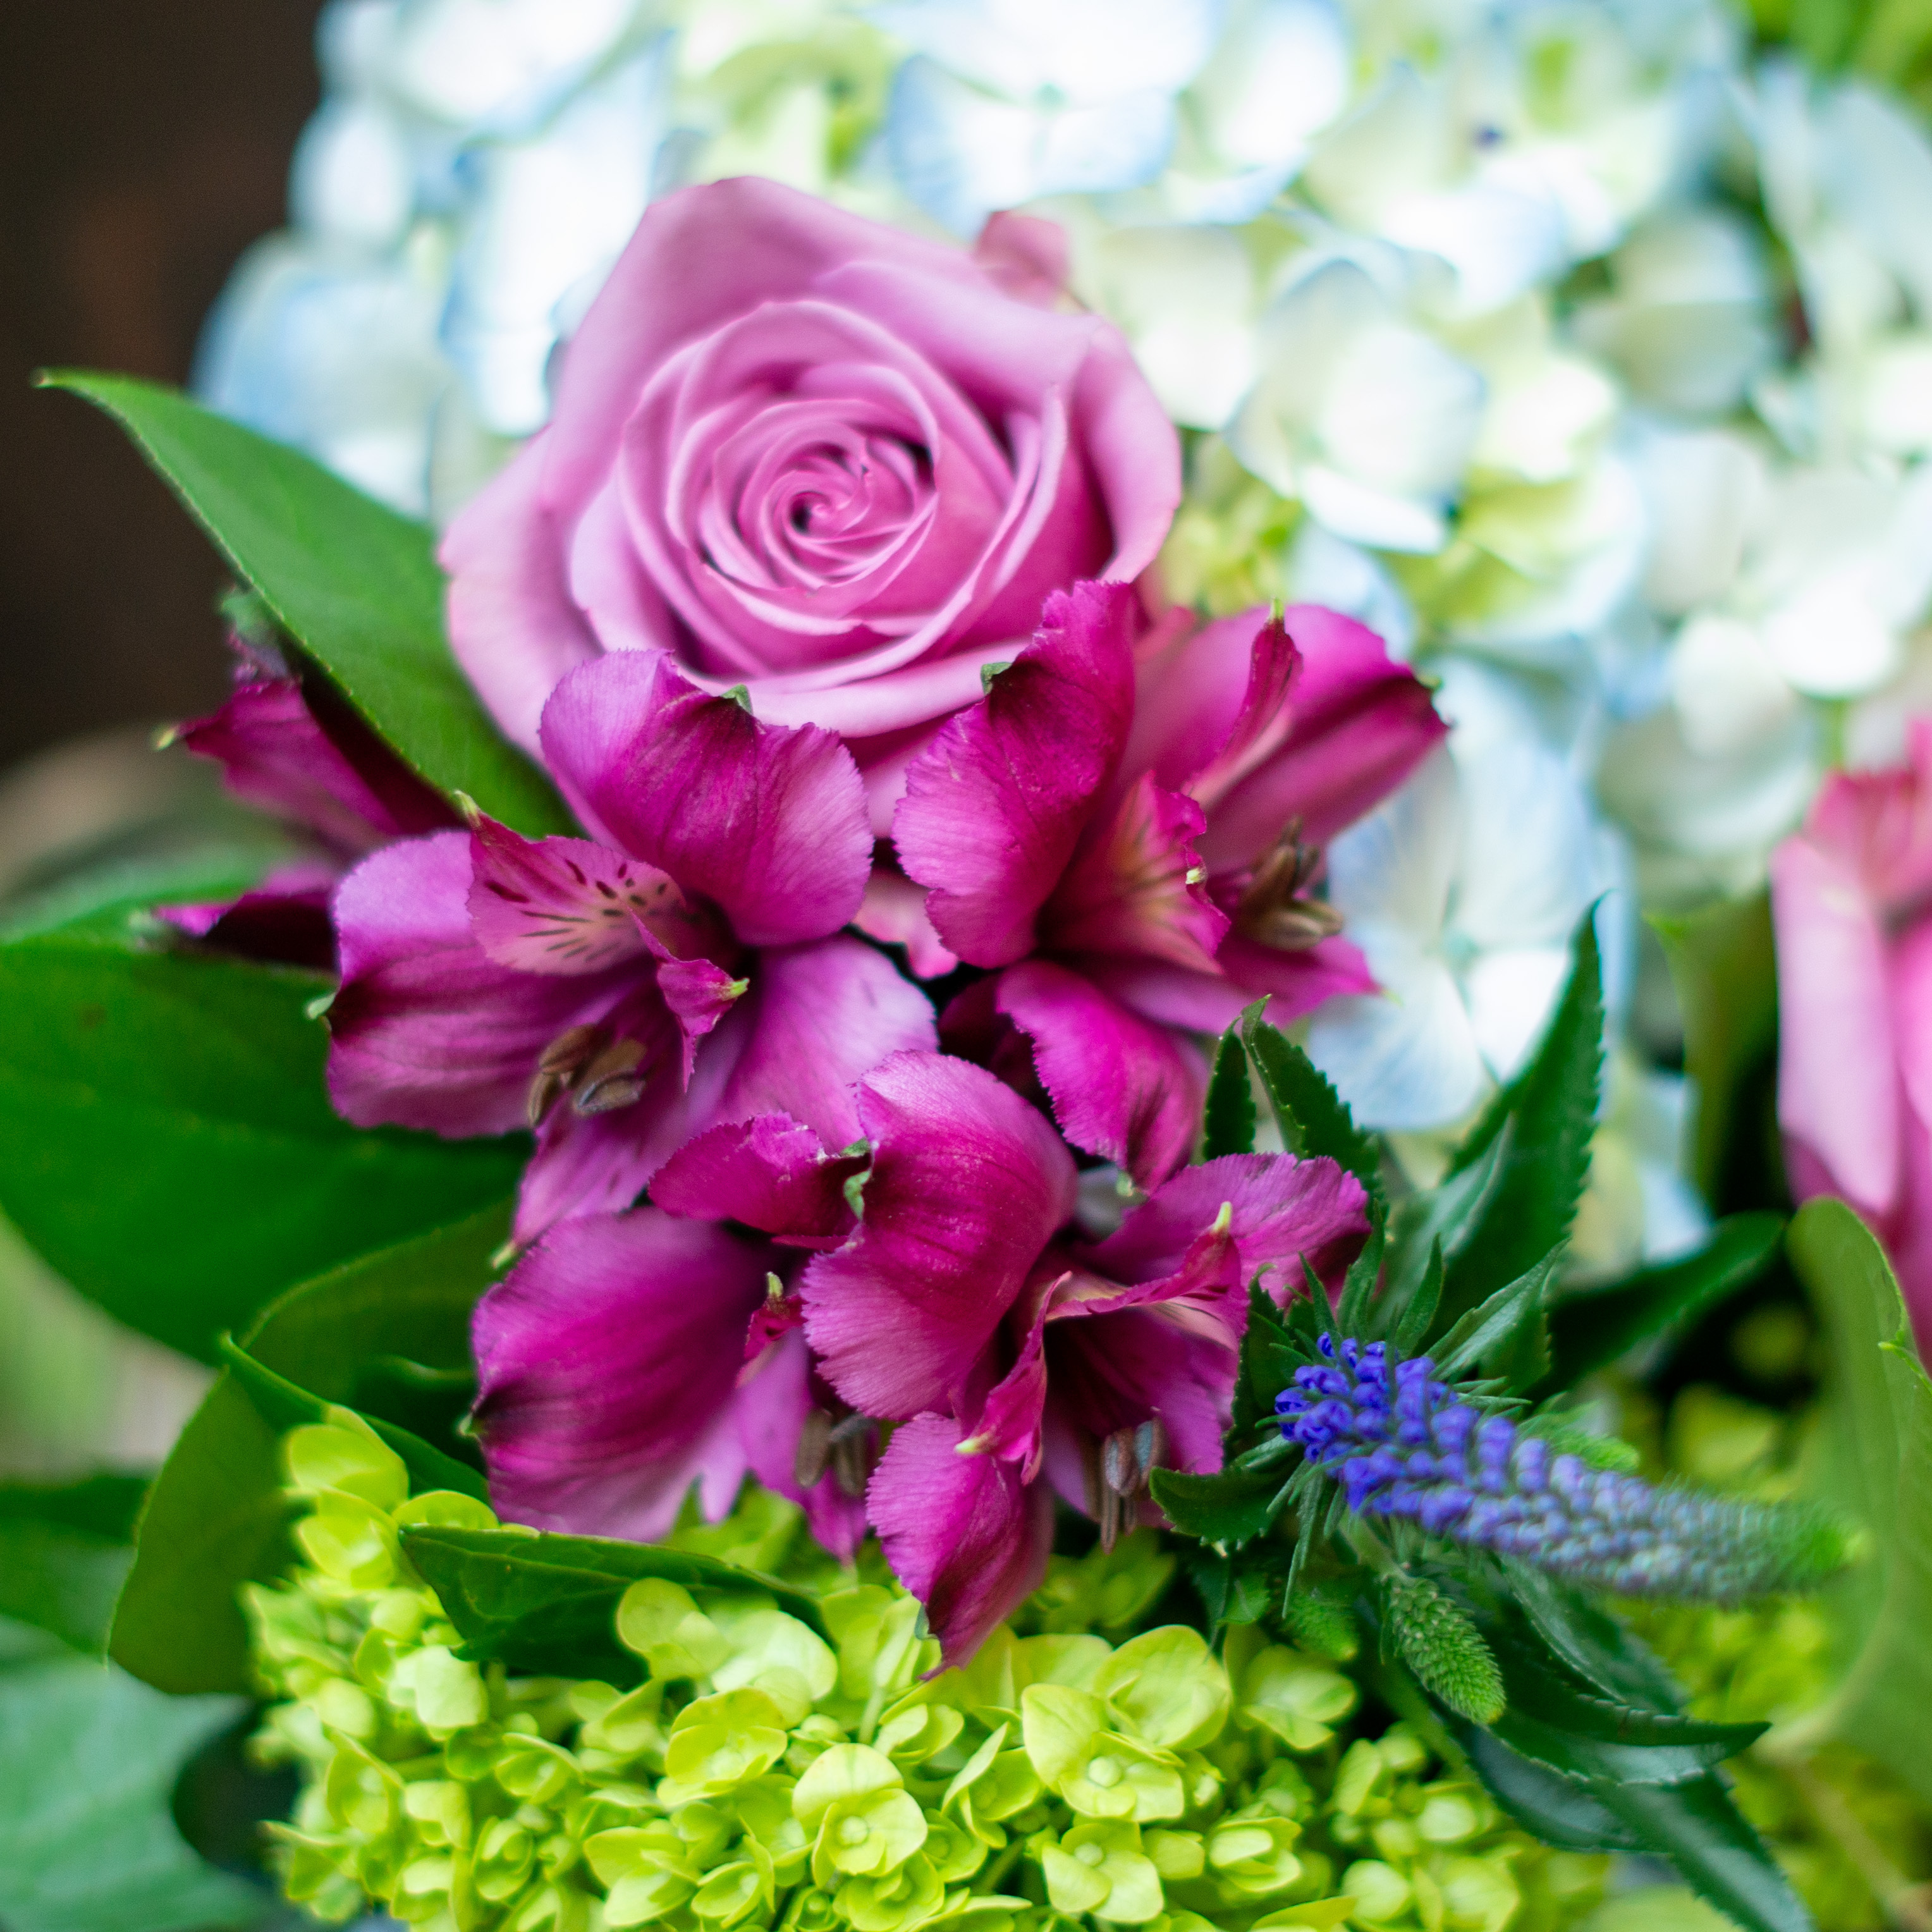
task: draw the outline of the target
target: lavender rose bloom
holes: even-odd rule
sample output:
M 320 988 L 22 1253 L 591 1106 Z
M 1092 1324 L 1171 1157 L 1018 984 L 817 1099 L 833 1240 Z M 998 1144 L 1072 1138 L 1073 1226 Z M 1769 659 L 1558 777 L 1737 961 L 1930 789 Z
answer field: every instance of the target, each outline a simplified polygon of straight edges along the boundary
M 746 178 L 689 188 L 652 206 L 576 334 L 560 373 L 553 421 L 451 525 L 443 547 L 454 650 L 505 730 L 533 751 L 544 700 L 569 669 L 608 650 L 662 650 L 693 680 L 718 692 L 744 685 L 756 716 L 776 725 L 818 724 L 853 740 L 883 832 L 904 762 L 932 724 L 980 696 L 980 667 L 1012 656 L 1034 628 L 1045 595 L 1078 578 L 1133 579 L 1155 560 L 1180 492 L 1178 436 L 1118 332 L 1100 318 L 1042 305 L 1054 282 L 1040 267 L 1059 239 L 1048 224 L 1005 218 L 991 225 L 978 257 L 866 220 L 771 182 Z

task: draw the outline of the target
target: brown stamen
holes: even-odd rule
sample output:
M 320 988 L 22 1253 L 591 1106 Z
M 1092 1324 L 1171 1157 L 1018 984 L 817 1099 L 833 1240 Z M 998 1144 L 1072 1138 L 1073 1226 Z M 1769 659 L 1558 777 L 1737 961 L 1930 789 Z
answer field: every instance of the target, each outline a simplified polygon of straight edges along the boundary
M 1124 1531 L 1131 1531 L 1138 1522 L 1140 1500 L 1146 1492 L 1149 1474 L 1167 1448 L 1165 1432 L 1156 1418 L 1136 1426 L 1114 1431 L 1100 1443 L 1097 1460 L 1097 1514 L 1102 1552 L 1111 1552 Z
M 1244 936 L 1280 950 L 1304 950 L 1340 932 L 1343 922 L 1340 914 L 1326 902 L 1306 896 L 1306 890 L 1318 875 L 1322 862 L 1319 850 L 1300 843 L 1300 820 L 1291 820 L 1275 844 L 1258 864 L 1234 911 L 1234 926 Z
M 584 1067 L 574 1089 L 572 1106 L 579 1115 L 590 1118 L 630 1106 L 642 1097 L 646 1085 L 646 1050 L 642 1042 L 625 1037 L 612 1042 Z
M 807 1412 L 802 1424 L 794 1458 L 794 1479 L 801 1489 L 810 1490 L 822 1479 L 830 1465 L 832 1418 L 823 1410 L 814 1407 Z
M 542 1052 L 526 1096 L 526 1119 L 532 1132 L 540 1126 L 557 1100 L 574 1085 L 586 1064 L 604 1047 L 610 1037 L 605 1029 L 594 1024 L 574 1026 L 556 1037 Z

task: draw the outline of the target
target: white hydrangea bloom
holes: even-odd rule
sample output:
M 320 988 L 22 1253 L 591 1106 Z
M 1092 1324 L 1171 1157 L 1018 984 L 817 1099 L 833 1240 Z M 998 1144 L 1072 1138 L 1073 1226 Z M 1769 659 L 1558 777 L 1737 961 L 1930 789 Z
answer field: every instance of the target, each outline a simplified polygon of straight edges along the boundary
M 1500 674 L 1460 664 L 1444 682 L 1440 704 L 1455 724 L 1450 738 L 1400 791 L 1328 848 L 1328 892 L 1384 991 L 1326 1003 L 1309 1023 L 1308 1050 L 1361 1121 L 1384 1130 L 1413 1131 L 1448 1127 L 1466 1118 L 1490 1090 L 1515 1073 L 1539 1037 L 1567 974 L 1570 938 L 1592 901 L 1623 882 L 1618 843 L 1599 823 L 1570 759 L 1547 740 L 1522 698 Z M 1606 947 L 1606 980 L 1614 1001 L 1620 993 L 1624 946 L 1620 938 Z M 1617 911 L 1604 923 L 1620 934 L 1629 910 L 1619 894 Z

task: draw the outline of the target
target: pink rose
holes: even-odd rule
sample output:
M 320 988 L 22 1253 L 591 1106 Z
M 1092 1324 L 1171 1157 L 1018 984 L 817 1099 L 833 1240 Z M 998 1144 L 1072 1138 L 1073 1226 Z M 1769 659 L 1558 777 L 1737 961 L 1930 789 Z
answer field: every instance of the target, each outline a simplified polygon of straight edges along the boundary
M 1780 1024 L 1778 1108 L 1792 1187 L 1800 1200 L 1826 1193 L 1843 1196 L 1870 1222 L 1890 1250 L 1922 1344 L 1932 1344 L 1932 718 L 1914 720 L 1905 766 L 1876 772 L 1834 774 L 1823 787 L 1801 832 L 1781 843 L 1771 860 L 1772 898 L 1778 962 Z
M 452 523 L 443 545 L 454 648 L 487 704 L 513 739 L 533 750 L 543 702 L 566 672 L 606 650 L 661 650 L 714 692 L 744 685 L 760 719 L 834 729 L 854 743 L 883 830 L 905 760 L 934 724 L 981 695 L 981 666 L 1012 656 L 1034 629 L 1046 594 L 1082 578 L 1135 578 L 1154 560 L 1180 493 L 1178 436 L 1117 332 L 1098 317 L 1040 306 L 1054 231 L 1010 218 L 991 225 L 983 260 L 857 217 L 773 182 L 746 178 L 688 188 L 652 206 L 569 347 L 551 423 Z

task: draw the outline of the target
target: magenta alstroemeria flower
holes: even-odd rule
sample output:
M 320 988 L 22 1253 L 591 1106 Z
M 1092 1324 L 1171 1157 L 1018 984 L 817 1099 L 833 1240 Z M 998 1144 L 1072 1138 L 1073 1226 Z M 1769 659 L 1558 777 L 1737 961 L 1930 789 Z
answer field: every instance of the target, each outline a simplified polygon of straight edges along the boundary
M 1912 721 L 1904 766 L 1832 776 L 1822 788 L 1802 830 L 1776 848 L 1769 867 L 1779 981 L 1780 1035 L 1778 1106 L 1791 1186 L 1798 1198 L 1839 1194 L 1871 1224 L 1889 1250 L 1922 1346 L 1932 1346 L 1932 718 Z
M 1188 630 L 1178 621 L 1136 641 L 1139 607 L 1124 586 L 1084 583 L 1047 599 L 1040 631 L 978 704 L 952 718 L 910 764 L 893 834 L 905 874 L 929 890 L 926 909 L 938 940 L 962 961 L 1002 971 L 963 994 L 942 1022 L 948 1044 L 985 1060 L 1013 1029 L 1030 1042 L 1034 1067 L 1069 1138 L 1151 1185 L 1187 1159 L 1200 1113 L 1203 1063 L 1189 1035 L 1221 1031 L 1256 998 L 1283 1024 L 1334 994 L 1372 990 L 1374 982 L 1324 903 L 1309 896 L 1323 843 L 1391 790 L 1444 733 L 1425 687 L 1360 626 L 1325 609 L 1297 606 L 1277 621 L 1258 611 Z
M 410 770 L 332 688 L 313 675 L 299 676 L 276 656 L 234 634 L 237 688 L 215 712 L 178 727 L 166 740 L 222 766 L 225 788 L 238 799 L 287 823 L 314 846 L 313 854 L 279 867 L 239 898 L 156 908 L 159 917 L 199 940 L 252 958 L 328 969 L 335 962 L 327 904 L 335 882 L 353 861 L 390 842 L 458 824 L 457 814 L 438 794 Z
M 515 1232 L 526 1241 L 562 1215 L 623 1208 L 688 1135 L 710 1124 L 782 1110 L 841 1145 L 856 1134 L 850 1084 L 886 1054 L 933 1041 L 930 1004 L 873 947 L 840 933 L 864 892 L 872 848 L 862 789 L 851 755 L 830 732 L 762 724 L 735 700 L 698 692 L 656 654 L 624 652 L 586 664 L 562 681 L 544 711 L 542 738 L 549 767 L 596 838 L 526 838 L 494 822 L 388 847 L 356 868 L 335 896 L 344 982 L 332 1010 L 331 1092 L 339 1111 L 359 1126 L 392 1123 L 457 1137 L 534 1127 L 538 1147 L 522 1186 Z
M 653 1183 L 653 1198 L 672 1212 L 749 1225 L 823 1249 L 799 1277 L 805 1332 L 824 1379 L 853 1415 L 898 1423 L 869 1486 L 868 1508 L 896 1574 L 922 1599 L 950 1661 L 962 1659 L 1037 1581 L 1048 1551 L 1052 1491 L 1099 1519 L 1107 1538 L 1154 1513 L 1144 1493 L 1150 1468 L 1218 1468 L 1251 1280 L 1270 1269 L 1279 1297 L 1296 1291 L 1303 1260 L 1329 1279 L 1366 1234 L 1365 1198 L 1358 1182 L 1330 1161 L 1235 1155 L 1184 1169 L 1097 1242 L 1078 1229 L 1076 1163 L 1048 1119 L 992 1073 L 956 1058 L 908 1052 L 884 1061 L 859 1084 L 856 1114 L 868 1149 L 836 1162 L 795 1122 L 764 1121 L 713 1130 L 681 1150 Z M 862 1166 L 862 1214 L 853 1220 L 840 1190 Z
M 506 1518 L 544 1529 L 649 1541 L 667 1533 L 694 1483 L 703 1514 L 715 1521 L 730 1510 L 746 1474 L 802 1505 L 814 1535 L 841 1560 L 849 1560 L 866 1527 L 865 1481 L 873 1459 L 875 1433 L 865 1424 L 838 1436 L 832 1424 L 837 1403 L 814 1371 L 792 1301 L 772 1303 L 771 1284 L 796 1268 L 798 1252 L 646 1207 L 628 1214 L 578 1217 L 552 1228 L 479 1303 L 472 1325 L 480 1391 L 476 1414 L 496 1508 Z

